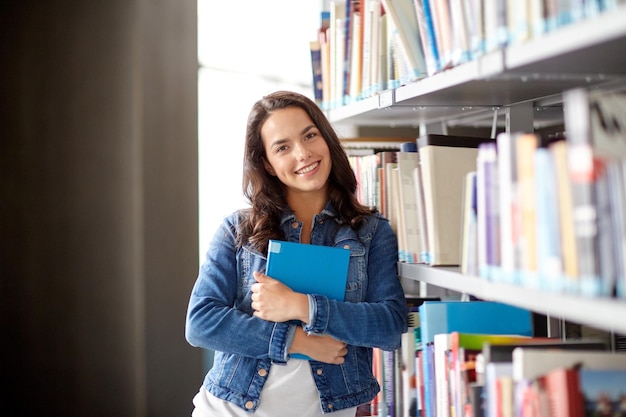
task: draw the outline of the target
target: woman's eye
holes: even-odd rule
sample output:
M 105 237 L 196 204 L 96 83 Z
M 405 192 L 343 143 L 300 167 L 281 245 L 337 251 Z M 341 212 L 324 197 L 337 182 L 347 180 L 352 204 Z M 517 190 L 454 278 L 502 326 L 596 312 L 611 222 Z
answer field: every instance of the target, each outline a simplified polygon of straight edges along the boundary
M 305 137 L 306 140 L 314 138 L 317 134 L 318 133 L 312 132 L 310 133 L 308 133 Z
M 281 146 L 277 148 L 276 147 L 276 151 L 277 153 L 285 151 L 288 148 L 286 147 L 288 146 L 285 145 Z

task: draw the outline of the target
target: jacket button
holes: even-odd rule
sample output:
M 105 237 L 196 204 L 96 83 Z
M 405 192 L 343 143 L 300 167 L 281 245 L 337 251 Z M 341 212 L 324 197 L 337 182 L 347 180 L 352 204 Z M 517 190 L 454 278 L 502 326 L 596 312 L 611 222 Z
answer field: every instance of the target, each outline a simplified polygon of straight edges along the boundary
M 344 249 L 350 249 L 350 246 L 346 244 L 346 245 L 343 246 Z
M 328 404 L 328 408 L 332 410 L 334 408 L 332 404 Z
M 291 226 L 291 227 L 295 229 L 296 228 L 299 226 L 298 222 L 293 222 Z
M 254 403 L 251 401 L 247 401 L 245 404 L 245 408 L 249 410 L 250 410 L 254 407 Z
M 323 370 L 322 369 L 318 369 L 316 372 L 317 375 L 321 375 L 323 374 Z
M 262 377 L 265 377 L 267 374 L 267 370 L 265 369 L 261 369 L 258 371 L 258 375 Z

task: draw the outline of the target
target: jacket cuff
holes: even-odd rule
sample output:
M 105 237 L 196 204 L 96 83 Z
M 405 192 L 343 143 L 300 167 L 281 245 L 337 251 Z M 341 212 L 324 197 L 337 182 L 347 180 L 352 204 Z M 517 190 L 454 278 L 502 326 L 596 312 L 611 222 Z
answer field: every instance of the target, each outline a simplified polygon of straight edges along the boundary
M 308 295 L 309 299 L 309 323 L 304 325 L 303 328 L 307 334 L 320 335 L 325 333 L 328 326 L 329 316 L 329 305 L 328 298 L 324 296 L 314 294 L 312 295 Z

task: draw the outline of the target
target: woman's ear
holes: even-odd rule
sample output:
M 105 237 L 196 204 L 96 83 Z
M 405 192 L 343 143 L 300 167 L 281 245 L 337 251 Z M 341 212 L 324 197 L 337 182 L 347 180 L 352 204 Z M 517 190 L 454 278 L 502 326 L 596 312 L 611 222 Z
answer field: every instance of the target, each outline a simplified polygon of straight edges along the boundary
M 265 168 L 268 173 L 273 176 L 277 176 L 276 175 L 275 171 L 269 162 L 265 159 L 263 160 L 264 166 Z

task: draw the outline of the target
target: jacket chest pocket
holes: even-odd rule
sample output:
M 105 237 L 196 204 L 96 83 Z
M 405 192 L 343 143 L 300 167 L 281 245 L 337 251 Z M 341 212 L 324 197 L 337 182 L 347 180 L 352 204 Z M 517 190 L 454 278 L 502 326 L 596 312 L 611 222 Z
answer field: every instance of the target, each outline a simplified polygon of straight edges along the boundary
M 358 302 L 363 301 L 365 294 L 365 290 L 367 287 L 367 277 L 366 250 L 364 244 L 355 239 L 345 239 L 337 242 L 335 246 L 350 250 L 350 256 L 347 281 L 346 286 L 345 301 L 352 302 Z

